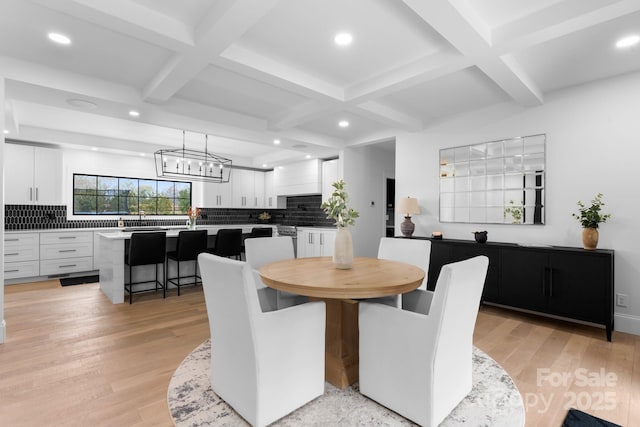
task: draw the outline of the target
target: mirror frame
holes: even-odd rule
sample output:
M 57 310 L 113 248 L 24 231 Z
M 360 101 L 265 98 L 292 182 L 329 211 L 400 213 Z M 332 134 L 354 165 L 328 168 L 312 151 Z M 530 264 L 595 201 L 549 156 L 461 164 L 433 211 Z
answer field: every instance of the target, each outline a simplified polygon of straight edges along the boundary
M 439 221 L 445 223 L 476 223 L 499 224 L 543 225 L 545 221 L 545 204 L 546 134 L 536 134 L 441 149 L 439 153 Z

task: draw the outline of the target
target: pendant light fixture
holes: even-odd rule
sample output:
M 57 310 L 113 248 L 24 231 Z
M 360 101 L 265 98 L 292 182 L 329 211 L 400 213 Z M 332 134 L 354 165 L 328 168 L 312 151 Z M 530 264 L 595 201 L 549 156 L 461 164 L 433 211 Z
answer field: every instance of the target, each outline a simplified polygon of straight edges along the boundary
M 210 181 L 220 183 L 229 183 L 232 165 L 232 160 L 212 153 L 208 152 L 208 135 L 205 134 L 205 151 L 199 151 L 185 148 L 185 132 L 183 129 L 182 136 L 182 149 L 175 149 L 159 150 L 154 153 L 157 173 L 157 177 L 179 177 L 193 179 Z

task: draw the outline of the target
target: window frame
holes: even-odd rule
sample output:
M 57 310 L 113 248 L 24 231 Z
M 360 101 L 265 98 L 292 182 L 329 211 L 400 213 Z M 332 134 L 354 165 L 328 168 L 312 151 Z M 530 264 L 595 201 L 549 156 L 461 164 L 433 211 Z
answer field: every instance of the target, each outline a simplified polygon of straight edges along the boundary
M 72 202 L 72 211 L 71 215 L 76 216 L 106 217 L 123 216 L 138 216 L 140 211 L 132 212 L 122 210 L 121 198 L 131 196 L 122 196 L 120 186 L 121 180 L 131 180 L 136 181 L 136 194 L 135 198 L 138 206 L 140 206 L 140 193 L 139 189 L 140 181 L 148 182 L 153 181 L 155 185 L 154 195 L 150 198 L 148 197 L 143 199 L 155 199 L 155 212 L 145 210 L 144 216 L 162 216 L 175 217 L 186 216 L 188 212 L 177 212 L 175 207 L 178 206 L 179 200 L 187 200 L 183 197 L 178 197 L 178 193 L 174 192 L 173 197 L 168 199 L 173 203 L 174 209 L 172 213 L 158 212 L 159 201 L 167 199 L 166 195 L 158 193 L 158 183 L 172 183 L 174 187 L 174 191 L 177 184 L 181 187 L 188 184 L 188 207 L 192 206 L 193 196 L 193 183 L 188 181 L 164 180 L 149 178 L 133 177 L 109 175 L 103 175 L 80 173 L 73 173 L 72 180 L 72 190 L 71 194 Z M 77 212 L 76 196 L 84 194 L 77 193 L 76 182 L 76 176 L 95 178 L 96 182 L 95 194 L 86 196 L 93 196 L 95 199 L 95 211 L 91 212 Z M 114 199 L 112 206 L 116 206 L 116 211 L 102 212 L 98 211 L 98 198 L 106 196 L 99 193 L 98 185 L 100 178 L 111 179 L 117 179 L 118 185 L 118 189 L 108 189 L 115 192 Z

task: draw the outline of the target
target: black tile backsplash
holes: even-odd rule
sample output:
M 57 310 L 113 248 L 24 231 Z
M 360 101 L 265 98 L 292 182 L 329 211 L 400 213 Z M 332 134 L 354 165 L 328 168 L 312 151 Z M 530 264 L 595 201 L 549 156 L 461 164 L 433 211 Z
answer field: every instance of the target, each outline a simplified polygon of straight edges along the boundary
M 271 223 L 289 225 L 326 226 L 332 226 L 333 222 L 328 220 L 320 207 L 321 201 L 321 195 L 303 196 L 287 197 L 287 209 L 242 209 L 220 208 L 202 208 L 198 224 L 208 225 L 225 224 L 244 224 L 259 223 L 257 216 L 264 211 L 271 213 Z M 100 218 L 83 220 L 67 220 L 67 207 L 63 205 L 5 205 L 5 230 L 23 230 L 73 228 L 100 228 L 117 227 L 117 220 L 105 220 Z M 185 225 L 185 219 L 167 220 L 156 220 L 152 218 L 146 218 L 142 224 L 136 219 L 125 219 L 125 226 L 141 226 L 139 225 L 158 226 Z

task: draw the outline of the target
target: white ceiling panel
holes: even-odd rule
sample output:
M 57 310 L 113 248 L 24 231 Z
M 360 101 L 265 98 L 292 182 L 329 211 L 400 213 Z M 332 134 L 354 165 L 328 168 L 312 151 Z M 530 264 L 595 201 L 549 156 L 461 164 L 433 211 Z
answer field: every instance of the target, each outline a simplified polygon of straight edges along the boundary
M 414 116 L 420 117 L 424 123 L 443 117 L 455 115 L 498 103 L 507 101 L 509 97 L 492 81 L 476 68 L 470 68 L 397 92 L 380 99 L 385 103 L 392 107 Z
M 544 91 L 549 91 L 636 71 L 640 69 L 640 46 L 626 49 L 616 49 L 615 42 L 622 37 L 632 34 L 640 34 L 640 11 L 621 18 L 603 23 L 527 49 L 514 55 L 517 60 Z
M 396 67 L 435 53 L 448 47 L 441 37 L 400 2 L 395 0 L 372 1 L 368 0 L 322 0 L 282 0 L 269 14 L 240 39 L 238 43 L 245 48 L 269 57 L 307 74 L 315 76 L 336 86 L 344 87 Z M 345 47 L 334 45 L 334 36 L 341 32 L 350 32 L 354 38 L 352 44 Z
M 52 10 L 21 0 L 2 0 L 0 7 L 0 25 L 2 37 L 0 37 L 0 53 L 4 55 L 66 71 L 91 76 L 141 89 L 146 83 L 169 58 L 171 52 L 150 44 Z M 52 43 L 46 35 L 50 32 L 59 32 L 71 38 L 71 44 L 67 46 Z

